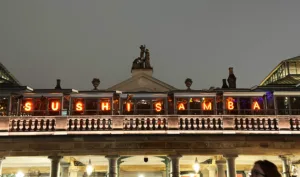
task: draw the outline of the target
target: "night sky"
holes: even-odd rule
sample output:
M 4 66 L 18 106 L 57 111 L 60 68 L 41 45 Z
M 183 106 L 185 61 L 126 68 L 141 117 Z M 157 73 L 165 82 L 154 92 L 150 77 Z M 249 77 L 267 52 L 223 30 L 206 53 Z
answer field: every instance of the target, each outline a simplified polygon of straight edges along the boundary
M 228 77 L 228 67 L 234 67 L 234 72 L 237 78 L 237 87 L 243 88 L 258 85 L 271 70 L 282 60 L 300 55 L 300 0 L 294 0 L 217 0 L 120 0 L 59 0 L 55 1 L 27 0 L 0 0 L 0 62 L 5 65 L 22 84 L 35 88 L 55 88 L 57 78 L 62 79 L 62 88 L 72 88 L 82 90 L 88 90 L 93 88 L 91 82 L 94 77 L 101 80 L 100 89 L 108 88 L 130 77 L 132 61 L 139 56 L 139 46 L 144 43 L 150 51 L 151 63 L 154 69 L 154 77 L 180 89 L 185 88 L 184 80 L 189 76 L 194 81 L 192 89 L 205 89 L 213 86 L 222 87 L 222 79 Z

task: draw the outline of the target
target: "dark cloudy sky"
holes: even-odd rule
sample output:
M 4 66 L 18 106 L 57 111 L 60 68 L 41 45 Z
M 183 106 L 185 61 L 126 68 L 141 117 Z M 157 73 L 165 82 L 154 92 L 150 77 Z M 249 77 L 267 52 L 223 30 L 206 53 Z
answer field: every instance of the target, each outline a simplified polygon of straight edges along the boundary
M 184 81 L 188 76 L 194 80 L 192 88 L 199 89 L 222 85 L 222 78 L 228 78 L 228 67 L 232 66 L 238 79 L 237 83 L 238 87 L 250 87 L 258 84 L 281 60 L 300 55 L 300 0 L 163 0 L 36 0 L 0 0 L 0 60 L 15 76 L 22 84 L 37 88 L 54 88 L 57 77 L 62 80 L 62 87 L 78 89 L 92 89 L 91 80 L 95 77 L 100 78 L 101 82 L 100 88 L 107 88 L 130 77 L 130 70 L 132 62 L 139 54 L 139 45 L 144 44 L 149 48 L 151 56 L 151 63 L 154 68 L 154 77 L 178 88 L 185 88 Z

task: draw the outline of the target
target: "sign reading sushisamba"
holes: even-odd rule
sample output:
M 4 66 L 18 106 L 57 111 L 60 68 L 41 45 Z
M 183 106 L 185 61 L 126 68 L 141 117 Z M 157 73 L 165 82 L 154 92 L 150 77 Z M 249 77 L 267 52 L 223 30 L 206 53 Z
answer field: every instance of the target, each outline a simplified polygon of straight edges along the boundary
M 0 147 L 0 156 L 6 157 L 27 156 L 48 156 L 52 160 L 51 171 L 51 176 L 58 176 L 58 169 L 57 164 L 66 157 L 90 155 L 99 155 L 106 156 L 108 160 L 108 176 L 115 176 L 120 174 L 115 167 L 120 165 L 119 160 L 128 156 L 154 156 L 165 157 L 166 163 L 164 176 L 180 176 L 179 161 L 181 156 L 210 155 L 212 160 L 210 164 L 215 164 L 223 159 L 227 160 L 227 176 L 236 177 L 235 158 L 242 155 L 279 155 L 283 162 L 282 171 L 287 170 L 288 165 L 292 164 L 291 158 L 287 154 L 297 157 L 300 153 L 300 57 L 284 60 L 275 67 L 265 79 L 257 86 L 250 88 L 239 88 L 236 82 L 237 78 L 232 67 L 228 67 L 228 76 L 222 80 L 220 87 L 199 90 L 192 87 L 193 79 L 187 78 L 184 82 L 187 89 L 178 89 L 152 76 L 153 68 L 150 62 L 150 50 L 141 44 L 139 56 L 133 61 L 130 78 L 109 88 L 102 90 L 98 89 L 100 82 L 100 78 L 91 78 L 92 89 L 79 91 L 75 89 L 62 88 L 61 80 L 57 79 L 55 87 L 47 89 L 37 89 L 22 85 L 0 62 Z M 226 171 L 219 166 L 215 170 L 225 172 L 218 177 L 223 177 Z

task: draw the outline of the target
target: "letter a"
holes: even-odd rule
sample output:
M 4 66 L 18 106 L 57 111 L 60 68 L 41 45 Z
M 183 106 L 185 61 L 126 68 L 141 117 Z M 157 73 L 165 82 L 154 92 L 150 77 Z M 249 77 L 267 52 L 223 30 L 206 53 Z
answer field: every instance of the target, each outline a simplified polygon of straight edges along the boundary
M 185 110 L 184 104 L 183 103 L 179 103 L 178 108 L 178 110 Z
M 257 101 L 254 101 L 253 104 L 253 109 L 255 110 L 256 109 L 260 110 L 261 109 Z

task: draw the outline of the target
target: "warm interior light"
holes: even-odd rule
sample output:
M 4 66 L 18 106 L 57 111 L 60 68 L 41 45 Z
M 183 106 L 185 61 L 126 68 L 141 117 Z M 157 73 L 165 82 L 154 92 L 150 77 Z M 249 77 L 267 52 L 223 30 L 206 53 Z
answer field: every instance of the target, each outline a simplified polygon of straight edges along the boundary
M 145 175 L 142 174 L 138 175 L 138 177 L 145 177 L 143 176 Z
M 25 175 L 22 171 L 18 171 L 16 174 L 16 177 L 24 177 Z
M 196 174 L 200 171 L 200 165 L 196 157 L 195 162 L 193 166 L 193 168 Z
M 88 176 L 90 176 L 92 173 L 94 169 L 91 163 L 91 161 L 89 158 L 89 163 L 86 167 L 86 171 Z
M 190 177 L 195 177 L 195 174 L 191 174 L 193 173 L 189 174 Z

